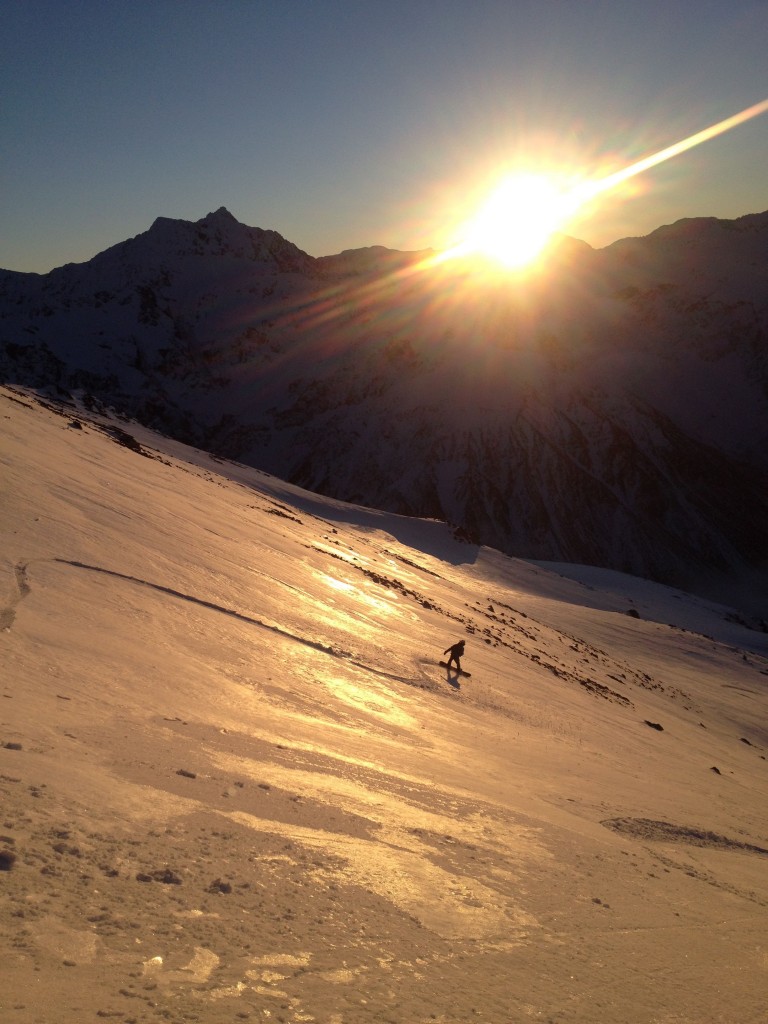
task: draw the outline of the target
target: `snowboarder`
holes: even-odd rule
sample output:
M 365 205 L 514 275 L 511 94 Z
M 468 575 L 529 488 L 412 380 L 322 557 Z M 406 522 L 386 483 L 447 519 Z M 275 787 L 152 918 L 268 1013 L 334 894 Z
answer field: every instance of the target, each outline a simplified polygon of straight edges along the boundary
M 447 667 L 450 669 L 452 662 L 455 662 L 457 672 L 462 673 L 460 658 L 464 655 L 465 645 L 465 641 L 461 640 L 444 651 L 444 655 L 450 652 L 450 656 L 447 663 Z

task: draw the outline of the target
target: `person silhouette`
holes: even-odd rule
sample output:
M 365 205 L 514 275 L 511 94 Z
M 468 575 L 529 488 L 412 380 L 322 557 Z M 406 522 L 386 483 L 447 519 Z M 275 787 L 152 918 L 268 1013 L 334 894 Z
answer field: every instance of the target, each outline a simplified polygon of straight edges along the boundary
M 452 663 L 455 662 L 457 672 L 462 673 L 460 658 L 464 655 L 465 647 L 465 641 L 461 640 L 444 651 L 444 655 L 450 652 L 450 656 L 447 663 L 447 667 L 450 669 Z

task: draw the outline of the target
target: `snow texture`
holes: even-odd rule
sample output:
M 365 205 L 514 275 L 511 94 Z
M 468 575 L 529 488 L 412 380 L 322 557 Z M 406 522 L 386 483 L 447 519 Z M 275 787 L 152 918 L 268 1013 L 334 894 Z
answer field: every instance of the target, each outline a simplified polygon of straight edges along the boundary
M 565 1021 L 581 1024 L 762 1024 L 768 999 L 765 915 L 768 904 L 768 633 L 749 628 L 738 612 L 671 588 L 584 566 L 535 564 L 457 539 L 445 525 L 344 504 L 164 438 L 137 424 L 15 388 L 0 388 L 2 495 L 0 614 L 0 886 L 0 1010 L 12 1024 L 75 1024 L 87 1020 L 206 1022 L 257 1020 L 327 1024 Z M 468 681 L 437 667 L 443 649 L 465 638 Z

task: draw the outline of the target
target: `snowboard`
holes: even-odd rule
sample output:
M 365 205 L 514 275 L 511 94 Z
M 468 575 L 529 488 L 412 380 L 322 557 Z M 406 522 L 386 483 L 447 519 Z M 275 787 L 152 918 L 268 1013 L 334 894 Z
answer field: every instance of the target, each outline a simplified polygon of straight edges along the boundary
M 451 670 L 455 672 L 462 677 L 471 678 L 471 673 L 467 672 L 463 670 L 459 671 L 455 669 L 455 667 L 451 666 Z M 439 664 L 441 667 L 448 668 L 448 663 L 440 660 Z

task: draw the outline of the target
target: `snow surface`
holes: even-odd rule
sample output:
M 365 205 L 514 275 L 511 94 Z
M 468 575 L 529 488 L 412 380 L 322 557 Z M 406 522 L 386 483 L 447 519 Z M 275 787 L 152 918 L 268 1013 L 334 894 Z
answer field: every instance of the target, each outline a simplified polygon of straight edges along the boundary
M 257 471 L 210 457 L 129 423 L 42 401 L 30 392 L 2 387 L 0 394 L 1 539 L 0 870 L 0 1018 L 18 1024 L 63 1024 L 109 1018 L 121 1021 L 447 1022 L 581 1022 L 585 1024 L 759 1024 L 768 1004 L 768 634 L 747 628 L 726 608 L 618 573 L 521 561 L 455 540 L 443 524 L 385 514 L 321 498 Z M 459 680 L 436 665 L 445 647 L 464 637 L 470 679 Z

